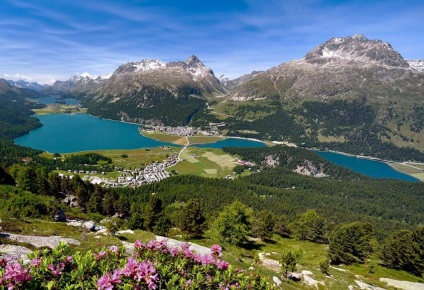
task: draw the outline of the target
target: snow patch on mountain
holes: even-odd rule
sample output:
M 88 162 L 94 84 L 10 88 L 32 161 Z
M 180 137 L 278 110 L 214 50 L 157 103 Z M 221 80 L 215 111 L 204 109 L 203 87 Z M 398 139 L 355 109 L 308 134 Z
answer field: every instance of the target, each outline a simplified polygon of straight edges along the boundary
M 410 66 L 411 67 L 416 70 L 422 72 L 424 72 L 424 60 L 406 60 Z
M 155 70 L 160 68 L 164 68 L 166 65 L 166 63 L 157 59 L 152 59 L 154 60 L 142 60 L 141 62 L 135 63 L 132 64 L 132 67 L 135 68 L 135 72 L 143 71 Z

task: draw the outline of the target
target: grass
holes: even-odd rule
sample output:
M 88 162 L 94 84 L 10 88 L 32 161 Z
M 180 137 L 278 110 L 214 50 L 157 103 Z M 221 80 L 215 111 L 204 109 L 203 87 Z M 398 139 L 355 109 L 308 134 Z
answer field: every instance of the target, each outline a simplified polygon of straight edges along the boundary
M 318 244 L 306 241 L 284 238 L 274 234 L 271 240 L 253 242 L 246 248 L 231 246 L 224 246 L 223 259 L 236 267 L 243 269 L 254 268 L 253 272 L 269 277 L 275 276 L 280 277 L 280 269 L 270 269 L 259 263 L 257 258 L 259 253 L 270 253 L 266 258 L 279 261 L 284 253 L 291 251 L 299 255 L 297 271 L 307 270 L 313 273 L 311 277 L 318 281 L 322 281 L 326 285 L 318 289 L 332 289 L 336 290 L 347 289 L 351 285 L 357 286 L 355 280 L 359 280 L 365 283 L 387 289 L 395 289 L 389 287 L 383 282 L 378 280 L 383 277 L 402 281 L 423 282 L 422 278 L 411 275 L 405 272 L 385 268 L 379 265 L 379 260 L 377 254 L 373 254 L 365 264 L 341 265 L 330 267 L 330 276 L 323 275 L 318 264 L 327 259 L 328 245 Z M 132 243 L 139 240 L 145 243 L 156 238 L 153 233 L 135 229 L 134 234 L 125 233 L 118 236 L 97 235 L 81 228 L 69 226 L 64 223 L 60 223 L 41 220 L 8 220 L 13 221 L 14 233 L 25 235 L 49 236 L 56 235 L 73 238 L 81 241 L 81 245 L 70 245 L 73 251 L 80 251 L 95 250 L 113 245 L 121 245 L 121 241 Z M 217 242 L 206 233 L 204 237 L 191 239 L 189 241 L 209 248 Z M 302 283 L 288 281 L 283 284 L 284 289 L 312 289 Z M 181 232 L 173 229 L 169 237 L 181 239 Z M 6 238 L 1 240 L 5 243 L 16 244 L 34 249 L 26 244 L 9 242 Z
M 177 164 L 169 169 L 168 171 L 174 170 L 181 174 L 191 174 L 203 176 L 208 177 L 224 177 L 227 175 L 232 175 L 233 173 L 232 169 L 235 167 L 234 158 L 226 154 L 220 149 L 210 149 L 202 148 L 188 147 L 181 155 L 182 160 Z
M 190 144 L 200 144 L 213 143 L 224 139 L 223 137 L 207 136 L 199 135 L 201 136 L 192 136 L 188 137 Z
M 81 108 L 80 109 L 78 105 L 70 105 L 57 104 L 53 105 L 48 105 L 47 107 L 39 109 L 33 109 L 37 116 L 38 115 L 54 114 L 61 113 L 86 113 L 87 109 L 85 108 Z
M 140 131 L 143 136 L 154 139 L 159 141 L 172 143 L 182 138 L 182 136 L 174 135 L 153 131 L 150 131 L 142 130 Z

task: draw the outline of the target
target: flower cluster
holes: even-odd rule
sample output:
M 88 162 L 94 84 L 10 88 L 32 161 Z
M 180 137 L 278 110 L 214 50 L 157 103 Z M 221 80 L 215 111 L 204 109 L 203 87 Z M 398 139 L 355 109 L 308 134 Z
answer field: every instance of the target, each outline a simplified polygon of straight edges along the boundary
M 131 256 L 125 253 L 125 249 L 114 246 L 94 252 L 89 251 L 85 253 L 77 252 L 70 255 L 70 248 L 65 244 L 61 244 L 58 248 L 31 254 L 29 263 L 17 262 L 0 258 L 0 289 L 97 289 L 101 290 L 124 289 L 261 289 L 270 289 L 268 282 L 259 276 L 245 273 L 232 267 L 226 262 L 221 259 L 222 248 L 218 245 L 213 245 L 209 254 L 200 255 L 191 251 L 188 244 L 184 244 L 180 247 L 169 247 L 166 241 L 152 241 L 146 244 L 136 241 L 134 245 L 134 250 Z

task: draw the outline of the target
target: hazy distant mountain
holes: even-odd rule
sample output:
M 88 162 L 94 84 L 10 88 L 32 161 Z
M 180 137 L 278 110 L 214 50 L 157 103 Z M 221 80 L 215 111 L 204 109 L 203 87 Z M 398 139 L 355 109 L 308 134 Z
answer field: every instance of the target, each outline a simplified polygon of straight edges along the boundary
M 229 78 L 224 75 L 223 75 L 219 78 L 221 85 L 227 89 L 231 90 L 238 86 L 243 84 L 250 80 L 256 76 L 264 72 L 262 71 L 253 71 L 252 73 L 248 74 L 246 74 L 238 78 L 230 80 Z
M 82 73 L 84 74 L 72 76 L 69 80 L 65 81 L 57 81 L 52 85 L 46 88 L 42 91 L 48 94 L 57 95 L 80 98 L 90 95 L 98 93 L 101 88 L 112 74 L 108 74 L 99 76 L 92 76 L 87 73 Z
M 120 66 L 101 88 L 96 95 L 85 103 L 92 114 L 115 119 L 128 120 L 137 122 L 150 123 L 182 124 L 188 122 L 193 114 L 203 107 L 206 99 L 214 94 L 226 92 L 211 69 L 207 68 L 197 57 L 193 55 L 185 61 L 172 62 L 166 63 L 159 60 L 143 60 L 139 62 L 131 62 Z
M 42 85 L 36 82 L 28 82 L 24 80 L 19 80 L 15 81 L 11 80 L 7 80 L 10 84 L 19 88 L 31 89 L 32 90 L 40 92 L 45 89 L 49 85 Z

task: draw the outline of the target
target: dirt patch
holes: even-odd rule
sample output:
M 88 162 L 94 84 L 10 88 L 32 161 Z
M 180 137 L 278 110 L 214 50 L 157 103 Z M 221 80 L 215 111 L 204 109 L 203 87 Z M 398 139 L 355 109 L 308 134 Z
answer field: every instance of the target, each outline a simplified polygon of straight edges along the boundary
M 181 137 L 183 138 L 180 138 L 174 141 L 172 141 L 173 144 L 184 145 L 188 144 L 187 143 L 187 141 L 185 137 Z

